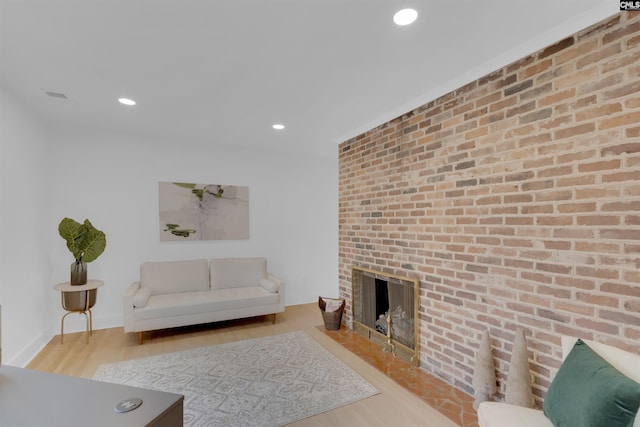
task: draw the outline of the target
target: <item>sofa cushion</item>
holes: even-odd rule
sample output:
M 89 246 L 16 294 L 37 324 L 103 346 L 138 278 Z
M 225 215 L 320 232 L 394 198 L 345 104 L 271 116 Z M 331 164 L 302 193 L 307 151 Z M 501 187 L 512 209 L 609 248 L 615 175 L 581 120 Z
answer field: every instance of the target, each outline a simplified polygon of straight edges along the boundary
M 481 402 L 477 412 L 479 425 L 485 427 L 553 427 L 552 422 L 539 410 L 498 402 L 485 401 L 487 402 Z
M 268 279 L 260 279 L 260 285 L 269 292 L 276 293 L 279 291 L 279 285 L 274 282 Z
M 208 264 L 206 259 L 199 259 L 195 260 L 156 262 L 146 262 L 141 265 L 140 270 L 140 279 L 141 287 L 147 287 L 151 289 L 153 295 L 173 294 L 174 293 L 200 291 L 207 291 L 209 288 L 209 273 Z
M 602 357 L 581 340 L 577 340 L 573 348 L 566 357 L 548 389 L 543 405 L 544 414 L 558 427 L 586 426 L 593 427 L 632 427 L 640 404 L 640 384 L 621 373 Z
M 599 342 L 587 340 L 583 340 L 590 348 L 608 361 L 612 365 L 626 376 L 640 383 L 640 354 L 635 354 L 622 349 Z M 562 341 L 563 360 L 572 350 L 578 338 L 563 336 Z
M 154 319 L 158 318 L 193 314 L 210 311 L 219 311 L 239 309 L 247 307 L 276 304 L 279 298 L 278 294 L 269 292 L 260 286 L 254 287 L 234 288 L 211 291 L 190 292 L 175 294 L 155 295 L 150 298 L 146 306 L 136 309 L 134 313 L 136 320 Z
M 149 299 L 151 295 L 151 288 L 147 287 L 141 287 L 143 288 L 139 288 L 133 298 L 133 305 L 137 308 L 145 306 Z
M 234 288 L 250 286 L 260 286 L 260 279 L 267 278 L 266 258 L 215 258 L 210 260 L 210 273 L 211 289 L 217 289 Z

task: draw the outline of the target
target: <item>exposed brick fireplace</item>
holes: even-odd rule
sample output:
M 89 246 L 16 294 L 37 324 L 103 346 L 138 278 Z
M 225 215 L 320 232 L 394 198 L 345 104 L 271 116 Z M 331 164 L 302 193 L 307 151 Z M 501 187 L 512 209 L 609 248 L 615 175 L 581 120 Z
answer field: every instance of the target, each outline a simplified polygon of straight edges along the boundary
M 568 334 L 598 340 L 640 353 L 640 14 L 622 12 L 339 145 L 339 267 L 340 293 L 347 301 L 344 322 L 352 326 L 351 278 L 353 265 L 416 279 L 420 282 L 420 366 L 469 392 L 481 332 L 489 328 L 501 387 L 506 376 L 515 329 L 526 330 L 536 397 L 541 400 L 560 362 L 560 336 Z

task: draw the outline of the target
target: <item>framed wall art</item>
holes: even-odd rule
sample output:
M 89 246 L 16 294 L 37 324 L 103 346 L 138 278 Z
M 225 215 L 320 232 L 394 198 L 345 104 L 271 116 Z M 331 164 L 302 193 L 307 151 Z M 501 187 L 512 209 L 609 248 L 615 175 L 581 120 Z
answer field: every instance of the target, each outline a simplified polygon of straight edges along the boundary
M 178 182 L 159 182 L 159 224 L 161 241 L 210 240 L 240 240 L 249 238 L 249 188 L 245 186 L 240 186 L 213 184 L 201 184 Z

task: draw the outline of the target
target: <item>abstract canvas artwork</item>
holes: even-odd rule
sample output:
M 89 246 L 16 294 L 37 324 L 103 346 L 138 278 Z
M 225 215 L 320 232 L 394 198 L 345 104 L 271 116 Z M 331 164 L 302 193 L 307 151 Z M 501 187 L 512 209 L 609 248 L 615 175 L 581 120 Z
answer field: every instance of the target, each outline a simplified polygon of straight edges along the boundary
M 240 240 L 249 238 L 249 189 L 245 186 L 239 186 L 212 184 L 201 184 L 177 182 L 159 182 L 159 224 L 161 241 L 210 240 Z

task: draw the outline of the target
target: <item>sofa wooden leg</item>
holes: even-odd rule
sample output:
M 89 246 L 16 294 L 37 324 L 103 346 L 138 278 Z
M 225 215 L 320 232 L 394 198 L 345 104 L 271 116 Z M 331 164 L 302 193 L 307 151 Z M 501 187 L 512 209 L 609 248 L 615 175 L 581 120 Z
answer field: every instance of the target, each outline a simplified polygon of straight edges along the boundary
M 143 343 L 143 332 L 139 332 L 138 335 L 139 346 L 140 345 L 144 344 Z
M 272 316 L 272 324 L 275 324 L 276 320 L 276 313 L 273 313 Z

